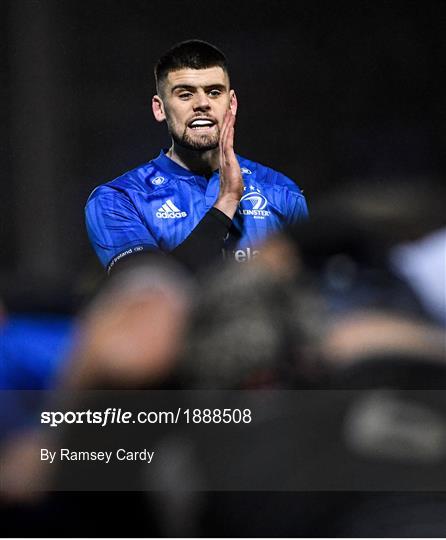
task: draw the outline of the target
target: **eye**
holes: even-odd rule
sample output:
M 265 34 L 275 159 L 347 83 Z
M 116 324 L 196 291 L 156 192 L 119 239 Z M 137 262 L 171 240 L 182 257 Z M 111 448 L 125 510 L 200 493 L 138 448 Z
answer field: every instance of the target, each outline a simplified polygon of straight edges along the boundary
M 177 96 L 182 100 L 189 100 L 192 95 L 192 93 L 188 92 L 182 92 Z
M 209 96 L 212 97 L 216 97 L 220 96 L 222 92 L 220 90 L 216 89 L 213 89 L 209 91 Z

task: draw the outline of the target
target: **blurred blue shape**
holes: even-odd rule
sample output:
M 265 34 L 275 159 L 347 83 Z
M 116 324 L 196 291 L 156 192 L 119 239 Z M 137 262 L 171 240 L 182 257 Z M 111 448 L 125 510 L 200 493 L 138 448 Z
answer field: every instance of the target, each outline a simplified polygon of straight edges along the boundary
M 36 424 L 36 415 L 40 403 L 44 398 L 44 392 L 26 392 L 23 390 L 45 390 L 54 388 L 61 367 L 67 359 L 74 338 L 74 321 L 72 317 L 52 314 L 39 314 L 17 315 L 13 314 L 7 317 L 6 324 L 0 327 L 0 439 L 13 432 Z
M 15 315 L 9 315 L 5 325 L 0 328 L 0 390 L 49 389 L 54 385 L 56 375 L 67 356 L 73 341 L 74 331 L 74 321 L 72 317 L 64 315 L 44 314 Z

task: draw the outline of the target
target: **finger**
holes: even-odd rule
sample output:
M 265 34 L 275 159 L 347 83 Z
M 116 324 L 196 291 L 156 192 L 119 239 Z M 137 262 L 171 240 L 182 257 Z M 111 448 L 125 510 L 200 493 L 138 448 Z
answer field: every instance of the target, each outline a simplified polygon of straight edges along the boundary
M 225 139 L 228 125 L 229 121 L 229 111 L 227 111 L 224 117 L 224 118 L 220 135 L 220 145 L 223 150 L 223 148 Z
M 226 159 L 229 159 L 233 157 L 234 135 L 235 130 L 234 129 L 235 118 L 231 112 L 230 116 L 225 134 L 225 138 L 223 142 L 223 151 Z
M 229 123 L 225 142 L 225 151 L 232 151 L 234 146 L 234 138 L 235 130 L 234 126 L 235 122 L 235 118 L 232 114 L 232 117 Z
M 227 149 L 227 142 L 232 123 L 232 115 L 230 111 L 228 111 L 225 119 L 226 121 L 225 125 L 225 129 L 222 138 L 222 147 L 224 153 Z
M 219 146 L 220 152 L 220 166 L 224 166 L 225 162 L 225 143 L 230 119 L 229 112 L 231 111 L 227 111 L 224 118 L 222 129 L 220 136 Z

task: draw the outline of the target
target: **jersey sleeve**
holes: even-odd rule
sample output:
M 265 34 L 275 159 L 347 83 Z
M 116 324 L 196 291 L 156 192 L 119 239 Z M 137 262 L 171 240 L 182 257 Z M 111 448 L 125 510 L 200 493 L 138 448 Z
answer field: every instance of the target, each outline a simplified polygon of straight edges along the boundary
M 146 250 L 156 251 L 160 249 L 155 239 L 142 220 L 134 204 L 124 193 L 106 186 L 101 186 L 94 191 L 88 200 L 85 210 L 87 231 L 91 243 L 101 263 L 109 271 L 116 262 L 129 255 Z
M 306 200 L 303 194 L 300 189 L 296 185 L 296 190 L 290 191 L 288 195 L 287 214 L 287 224 L 291 225 L 299 221 L 308 219 L 309 215 Z
M 295 181 L 280 172 L 269 169 L 271 181 L 276 189 L 280 194 L 278 206 L 279 204 L 283 218 L 283 225 L 292 225 L 297 222 L 308 219 L 309 215 L 306 199 L 302 191 Z

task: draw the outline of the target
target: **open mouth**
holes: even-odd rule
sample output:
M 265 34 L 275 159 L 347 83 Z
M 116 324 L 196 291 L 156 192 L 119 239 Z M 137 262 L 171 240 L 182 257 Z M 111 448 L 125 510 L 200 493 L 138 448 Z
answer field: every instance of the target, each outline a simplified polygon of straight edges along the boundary
M 194 118 L 188 125 L 189 128 L 196 130 L 204 130 L 212 128 L 216 123 L 214 120 L 207 118 Z

